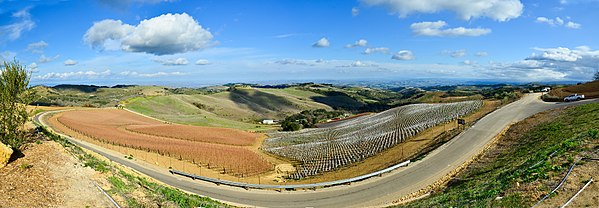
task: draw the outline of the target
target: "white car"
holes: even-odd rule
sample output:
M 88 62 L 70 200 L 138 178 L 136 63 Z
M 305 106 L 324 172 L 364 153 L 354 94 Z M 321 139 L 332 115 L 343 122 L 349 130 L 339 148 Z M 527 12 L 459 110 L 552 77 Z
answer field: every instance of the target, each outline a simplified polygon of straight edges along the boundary
M 572 101 L 576 101 L 584 99 L 584 95 L 573 94 L 571 95 L 570 95 L 564 98 L 564 101 L 567 102 Z

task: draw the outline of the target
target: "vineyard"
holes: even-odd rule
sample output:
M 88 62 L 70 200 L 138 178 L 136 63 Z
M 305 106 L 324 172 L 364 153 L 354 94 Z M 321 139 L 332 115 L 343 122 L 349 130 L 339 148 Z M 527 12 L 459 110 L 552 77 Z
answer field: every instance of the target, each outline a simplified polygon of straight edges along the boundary
M 376 114 L 364 116 L 330 125 L 325 128 L 306 129 L 295 132 L 283 132 L 270 134 L 270 138 L 264 142 L 263 149 L 268 152 L 300 162 L 296 172 L 288 176 L 293 179 L 299 179 L 333 170 L 363 160 L 398 144 L 426 129 L 441 123 L 452 120 L 475 111 L 482 106 L 482 101 L 465 101 L 461 102 L 442 104 L 416 104 L 399 107 Z
M 248 176 L 272 170 L 272 165 L 255 152 L 239 146 L 244 145 L 252 145 L 260 135 L 241 131 L 219 128 L 189 126 L 173 124 L 166 124 L 122 110 L 84 110 L 82 111 L 66 111 L 57 120 L 71 130 L 91 138 L 105 143 L 157 153 L 163 155 L 204 165 L 209 168 L 215 168 L 234 175 Z

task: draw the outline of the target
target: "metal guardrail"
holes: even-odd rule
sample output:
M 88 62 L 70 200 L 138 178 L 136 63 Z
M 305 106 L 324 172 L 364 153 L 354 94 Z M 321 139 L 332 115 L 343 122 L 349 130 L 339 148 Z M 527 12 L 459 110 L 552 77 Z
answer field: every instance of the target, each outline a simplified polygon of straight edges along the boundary
M 217 179 L 187 173 L 173 169 L 169 170 L 170 173 L 188 177 L 194 179 L 196 179 L 213 183 L 220 185 L 226 185 L 248 189 L 250 188 L 255 189 L 313 189 L 319 187 L 327 187 L 346 184 L 351 184 L 349 183 L 360 181 L 392 171 L 400 167 L 406 166 L 411 162 L 408 160 L 385 169 L 368 174 L 352 178 L 346 179 L 327 182 L 308 184 L 284 185 L 272 185 L 254 184 L 237 182 Z

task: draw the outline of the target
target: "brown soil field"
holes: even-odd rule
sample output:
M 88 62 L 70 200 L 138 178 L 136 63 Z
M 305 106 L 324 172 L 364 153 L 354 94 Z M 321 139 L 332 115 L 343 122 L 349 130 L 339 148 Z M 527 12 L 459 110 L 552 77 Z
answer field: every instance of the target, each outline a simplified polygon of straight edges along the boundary
M 152 152 L 195 163 L 202 164 L 210 168 L 215 168 L 222 169 L 227 173 L 233 174 L 252 175 L 272 170 L 273 166 L 260 155 L 246 148 L 235 146 L 205 142 L 193 141 L 189 139 L 182 139 L 163 137 L 137 133 L 126 130 L 128 126 L 142 127 L 145 126 L 169 126 L 158 121 L 134 114 L 124 110 L 111 109 L 107 110 L 77 110 L 60 113 L 55 116 L 56 120 L 50 118 L 50 122 L 56 122 L 52 125 L 64 132 L 65 128 L 93 139 L 106 143 L 141 150 Z M 197 133 L 202 134 L 210 131 L 211 127 L 200 127 Z M 168 132 L 164 132 L 165 135 L 173 135 Z M 223 128 L 216 131 L 223 131 Z M 185 129 L 191 130 L 191 127 Z
M 259 134 L 247 132 L 240 130 L 225 128 L 182 125 L 170 124 L 157 124 L 155 125 L 130 125 L 125 127 L 125 129 L 131 131 L 143 134 L 187 140 L 211 143 L 215 143 L 231 145 L 249 146 L 255 143 L 260 136 Z
M 581 94 L 585 95 L 585 98 L 599 98 L 599 80 L 578 85 L 574 85 L 562 88 L 552 89 L 549 93 L 550 95 L 557 96 L 561 98 L 568 96 L 568 95 L 578 93 L 576 94 Z

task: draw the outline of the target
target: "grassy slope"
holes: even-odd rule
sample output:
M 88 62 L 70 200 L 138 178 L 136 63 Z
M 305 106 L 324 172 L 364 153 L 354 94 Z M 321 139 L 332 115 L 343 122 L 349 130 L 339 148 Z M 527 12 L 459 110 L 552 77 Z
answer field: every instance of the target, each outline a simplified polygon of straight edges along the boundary
M 269 128 L 269 126 L 257 125 L 256 123 L 262 119 L 270 118 L 275 119 L 282 119 L 289 114 L 296 113 L 303 110 L 323 108 L 330 109 L 328 106 L 311 101 L 309 97 L 318 95 L 314 93 L 313 93 L 290 88 L 286 89 L 239 89 L 233 92 L 223 92 L 207 95 L 174 95 L 150 97 L 145 98 L 141 97 L 135 98 L 128 101 L 127 108 L 146 115 L 173 122 L 193 125 L 225 127 L 247 130 L 260 130 Z M 194 103 L 203 105 L 202 109 L 195 106 Z
M 135 86 L 123 88 L 94 88 L 82 86 L 77 86 L 66 88 L 53 88 L 41 86 L 37 86 L 33 88 L 35 93 L 39 98 L 37 104 L 41 105 L 64 106 L 80 106 L 87 105 L 97 107 L 113 107 L 123 100 L 142 95 L 148 96 L 161 95 L 166 93 L 163 87 L 153 86 Z
M 538 200 L 538 192 L 547 193 L 554 187 L 549 185 L 563 176 L 575 158 L 581 151 L 592 151 L 593 145 L 597 145 L 597 139 L 596 132 L 599 127 L 599 104 L 589 104 L 560 111 L 546 112 L 520 122 L 511 127 L 504 137 L 500 138 L 497 145 L 493 147 L 456 177 L 446 188 L 438 190 L 429 197 L 404 205 L 408 207 L 433 207 L 437 206 L 450 207 L 472 206 L 477 207 L 529 207 Z M 521 187 L 530 187 L 534 190 L 526 190 Z M 500 196 L 504 198 L 500 200 L 494 200 Z

